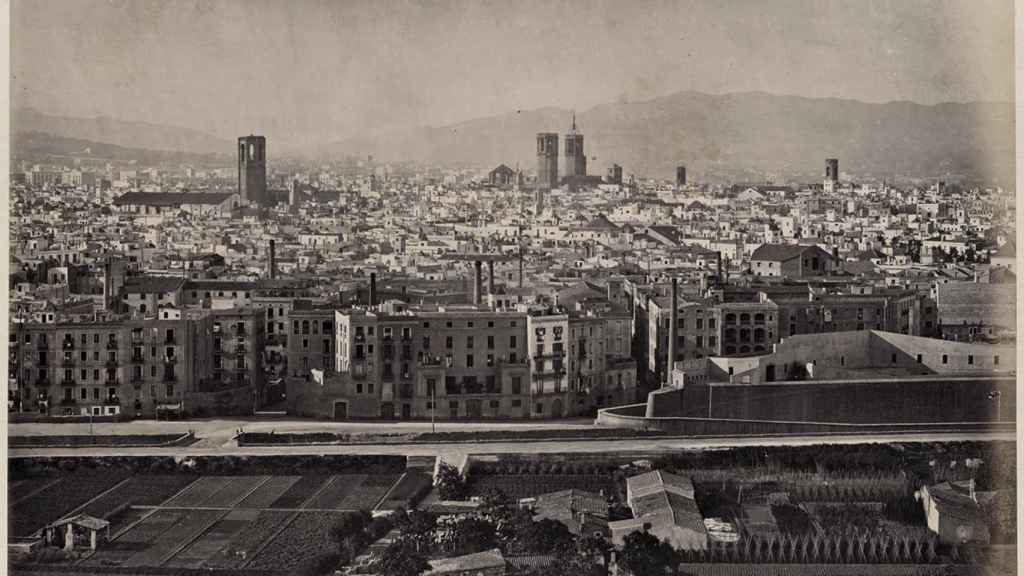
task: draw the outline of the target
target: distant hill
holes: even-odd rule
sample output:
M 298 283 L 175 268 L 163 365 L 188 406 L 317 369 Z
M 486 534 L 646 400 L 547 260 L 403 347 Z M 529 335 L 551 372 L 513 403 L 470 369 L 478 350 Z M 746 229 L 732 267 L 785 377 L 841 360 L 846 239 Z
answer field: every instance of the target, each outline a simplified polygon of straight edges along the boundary
M 208 134 L 199 130 L 141 122 L 123 121 L 107 117 L 79 118 L 51 116 L 30 108 L 16 108 L 11 111 L 12 132 L 33 132 L 50 134 L 66 138 L 86 140 L 111 144 L 127 148 L 208 154 L 221 154 L 228 156 L 233 154 L 235 144 L 231 141 Z
M 207 165 L 220 166 L 230 159 L 227 155 L 190 153 L 161 150 L 151 150 L 125 147 L 107 143 L 75 138 L 69 138 L 41 132 L 17 132 L 12 137 L 13 150 L 19 158 L 43 160 L 47 158 L 64 157 L 125 162 L 135 161 L 142 165 L 148 165 L 164 163 L 187 163 L 199 166 Z
M 645 102 L 605 104 L 577 114 L 577 121 L 584 136 L 593 174 L 614 162 L 622 165 L 627 173 L 670 178 L 677 164 L 686 164 L 691 175 L 780 172 L 821 178 L 825 157 L 839 157 L 841 171 L 919 177 L 953 174 L 1011 182 L 1014 174 L 1014 110 L 1010 103 L 955 103 L 926 105 L 904 102 L 878 104 L 838 99 L 821 99 L 753 93 L 714 95 L 692 92 L 683 92 Z M 420 128 L 373 137 L 357 137 L 305 152 L 313 158 L 372 155 L 381 160 L 419 159 L 447 164 L 497 165 L 502 162 L 535 170 L 535 133 L 543 131 L 567 132 L 571 111 L 546 108 L 472 120 L 448 126 Z

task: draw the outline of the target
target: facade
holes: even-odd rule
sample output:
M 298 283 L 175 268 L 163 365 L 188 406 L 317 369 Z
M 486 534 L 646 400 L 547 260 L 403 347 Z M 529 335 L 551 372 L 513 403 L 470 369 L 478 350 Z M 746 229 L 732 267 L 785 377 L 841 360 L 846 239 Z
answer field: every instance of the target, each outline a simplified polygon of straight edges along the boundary
M 9 364 L 13 382 L 8 395 L 19 411 L 51 416 L 153 416 L 159 412 L 236 414 L 251 413 L 253 401 L 260 401 L 263 379 L 257 355 L 262 343 L 262 323 L 253 310 L 183 312 L 172 308 L 163 308 L 159 315 L 105 321 L 15 324 L 12 331 Z
M 838 263 L 833 255 L 815 245 L 801 245 L 763 244 L 753 251 L 750 260 L 750 270 L 755 276 L 796 278 L 824 276 L 832 274 L 838 268 Z
M 550 190 L 558 186 L 558 133 L 537 133 L 537 140 L 538 175 L 537 186 L 537 190 Z M 542 206 L 542 202 L 538 200 L 538 206 Z
M 253 205 L 264 205 L 267 201 L 266 162 L 266 137 L 250 135 L 238 138 L 238 195 L 242 203 Z
M 587 168 L 586 164 L 587 160 L 584 148 L 584 138 L 583 134 L 577 131 L 575 116 L 574 114 L 571 130 L 565 136 L 565 177 L 570 178 L 587 176 Z

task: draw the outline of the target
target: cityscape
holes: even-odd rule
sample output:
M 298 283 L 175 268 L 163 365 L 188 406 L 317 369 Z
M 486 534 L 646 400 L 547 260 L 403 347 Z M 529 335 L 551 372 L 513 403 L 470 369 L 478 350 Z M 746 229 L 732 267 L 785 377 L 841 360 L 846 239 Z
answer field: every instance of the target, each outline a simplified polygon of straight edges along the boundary
M 651 41 L 650 60 L 719 42 L 704 58 L 747 59 L 759 72 L 732 70 L 721 84 L 639 79 L 648 57 L 593 5 L 499 7 L 473 2 L 381 6 L 363 2 L 265 4 L 258 10 L 237 2 L 77 2 L 67 16 L 42 3 L 13 2 L 8 360 L 8 568 L 13 574 L 604 575 L 1016 574 L 1016 241 L 1012 67 L 1012 4 L 992 2 L 991 13 L 977 14 L 964 2 L 923 2 L 922 30 L 972 18 L 997 56 L 971 52 L 978 38 L 951 32 L 937 57 L 937 36 L 915 33 L 891 45 L 888 61 L 864 63 L 858 50 L 868 40 L 888 43 L 905 7 L 828 3 L 851 20 L 849 35 L 810 53 L 780 40 L 793 59 L 820 57 L 851 67 L 830 92 L 805 87 L 799 66 L 760 55 L 760 47 L 716 37 L 718 24 L 740 17 L 750 33 L 798 24 L 757 23 L 762 7 L 701 3 L 684 33 Z M 580 19 L 579 38 L 599 38 L 607 76 L 589 80 L 585 49 L 547 34 L 519 38 L 524 21 L 546 32 L 567 8 Z M 521 86 L 571 61 L 581 68 L 563 76 L 574 96 Z M 687 20 L 676 6 L 637 5 L 651 31 Z M 840 18 L 782 0 L 766 3 L 810 27 Z M 136 23 L 140 30 L 97 42 L 90 22 Z M 49 41 L 69 61 L 43 70 L 37 45 Z M 489 56 L 511 69 L 544 52 L 514 79 L 484 68 Z M 339 65 L 327 54 L 352 42 L 365 52 Z M 945 81 L 918 81 L 904 73 L 925 63 Z M 248 26 L 258 26 L 268 42 L 242 50 Z M 475 97 L 449 91 L 473 80 L 490 83 Z M 362 89 L 331 75 L 336 65 L 365 79 Z M 301 85 L 318 64 L 323 78 L 314 94 Z M 400 46 L 390 39 L 397 31 L 422 33 Z

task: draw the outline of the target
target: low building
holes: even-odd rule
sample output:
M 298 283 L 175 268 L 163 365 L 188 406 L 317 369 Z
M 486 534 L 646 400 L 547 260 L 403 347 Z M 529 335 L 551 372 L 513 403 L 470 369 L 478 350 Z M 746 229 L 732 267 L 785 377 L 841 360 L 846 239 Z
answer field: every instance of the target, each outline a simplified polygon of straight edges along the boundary
M 535 521 L 546 519 L 555 520 L 565 525 L 576 536 L 599 534 L 606 536 L 610 534 L 608 528 L 608 504 L 605 497 L 599 494 L 576 489 L 569 489 L 540 495 L 521 503 L 533 508 Z
M 1016 332 L 1016 284 L 991 284 L 968 282 L 948 282 L 936 286 L 936 303 L 938 310 L 939 330 L 943 339 L 968 342 L 1014 340 Z
M 971 480 L 960 482 L 945 482 L 931 486 L 923 486 L 920 492 L 922 505 L 926 516 L 928 528 L 937 535 L 943 544 L 989 543 L 990 534 L 987 516 L 984 506 L 994 497 L 995 492 L 980 492 L 975 490 Z
M 624 544 L 625 537 L 634 532 L 645 531 L 667 542 L 677 549 L 704 550 L 708 545 L 708 532 L 694 498 L 694 488 L 691 479 L 658 470 L 627 478 L 627 502 L 633 513 L 633 519 L 609 522 L 613 543 L 620 546 Z
M 756 276 L 797 278 L 830 275 L 838 268 L 839 264 L 834 256 L 816 245 L 799 245 L 765 244 L 756 249 L 750 257 L 750 270 Z

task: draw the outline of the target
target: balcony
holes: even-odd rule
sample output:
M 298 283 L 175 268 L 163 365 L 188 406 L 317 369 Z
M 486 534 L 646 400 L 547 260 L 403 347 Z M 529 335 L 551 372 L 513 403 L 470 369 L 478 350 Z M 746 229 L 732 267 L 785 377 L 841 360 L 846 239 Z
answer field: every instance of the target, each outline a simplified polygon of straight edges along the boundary
M 111 369 L 115 369 L 119 367 L 119 362 L 115 359 L 108 359 L 104 364 L 106 368 Z
M 246 352 L 246 346 L 243 344 L 237 344 L 234 349 L 234 352 L 237 354 L 244 355 Z
M 73 350 L 75 346 L 74 345 L 74 341 L 70 339 L 65 339 L 62 343 L 62 349 L 67 350 Z
M 419 366 L 434 366 L 438 367 L 445 366 L 447 362 L 443 357 L 439 356 L 435 356 L 423 355 L 418 361 Z
M 109 374 L 105 379 L 105 386 L 116 387 L 121 385 L 116 375 L 112 377 Z
M 357 333 L 352 339 L 356 342 L 364 342 L 366 338 L 364 334 L 361 334 Z
M 411 399 L 413 396 L 413 385 L 410 383 L 403 383 L 398 387 L 399 399 Z
M 105 399 L 102 403 L 105 406 L 118 406 L 121 404 L 118 396 L 112 396 Z
M 114 340 L 107 342 L 106 347 L 107 350 L 118 350 L 119 346 L 119 345 L 118 341 Z
M 176 356 L 165 356 L 163 359 L 163 363 L 166 365 L 174 365 L 176 364 L 178 360 Z
M 176 337 L 172 335 L 171 336 L 167 336 L 164 340 L 164 344 L 167 345 L 176 345 Z
M 134 332 L 134 330 L 131 334 L 130 341 L 133 344 L 142 344 L 144 341 L 143 332 Z
M 141 354 L 132 354 L 130 359 L 131 363 L 143 363 L 144 361 L 144 356 Z
M 61 386 L 64 387 L 72 387 L 76 386 L 76 381 L 73 379 L 62 379 L 61 382 Z
M 49 345 L 48 341 L 44 339 L 41 339 L 36 341 L 36 345 L 37 349 L 42 350 L 47 350 L 49 349 Z
M 239 326 L 235 326 L 234 330 L 233 331 L 236 336 L 244 336 L 247 334 L 246 327 L 243 325 Z
M 76 364 L 74 358 L 65 358 L 61 360 L 61 365 L 67 367 L 72 367 Z

